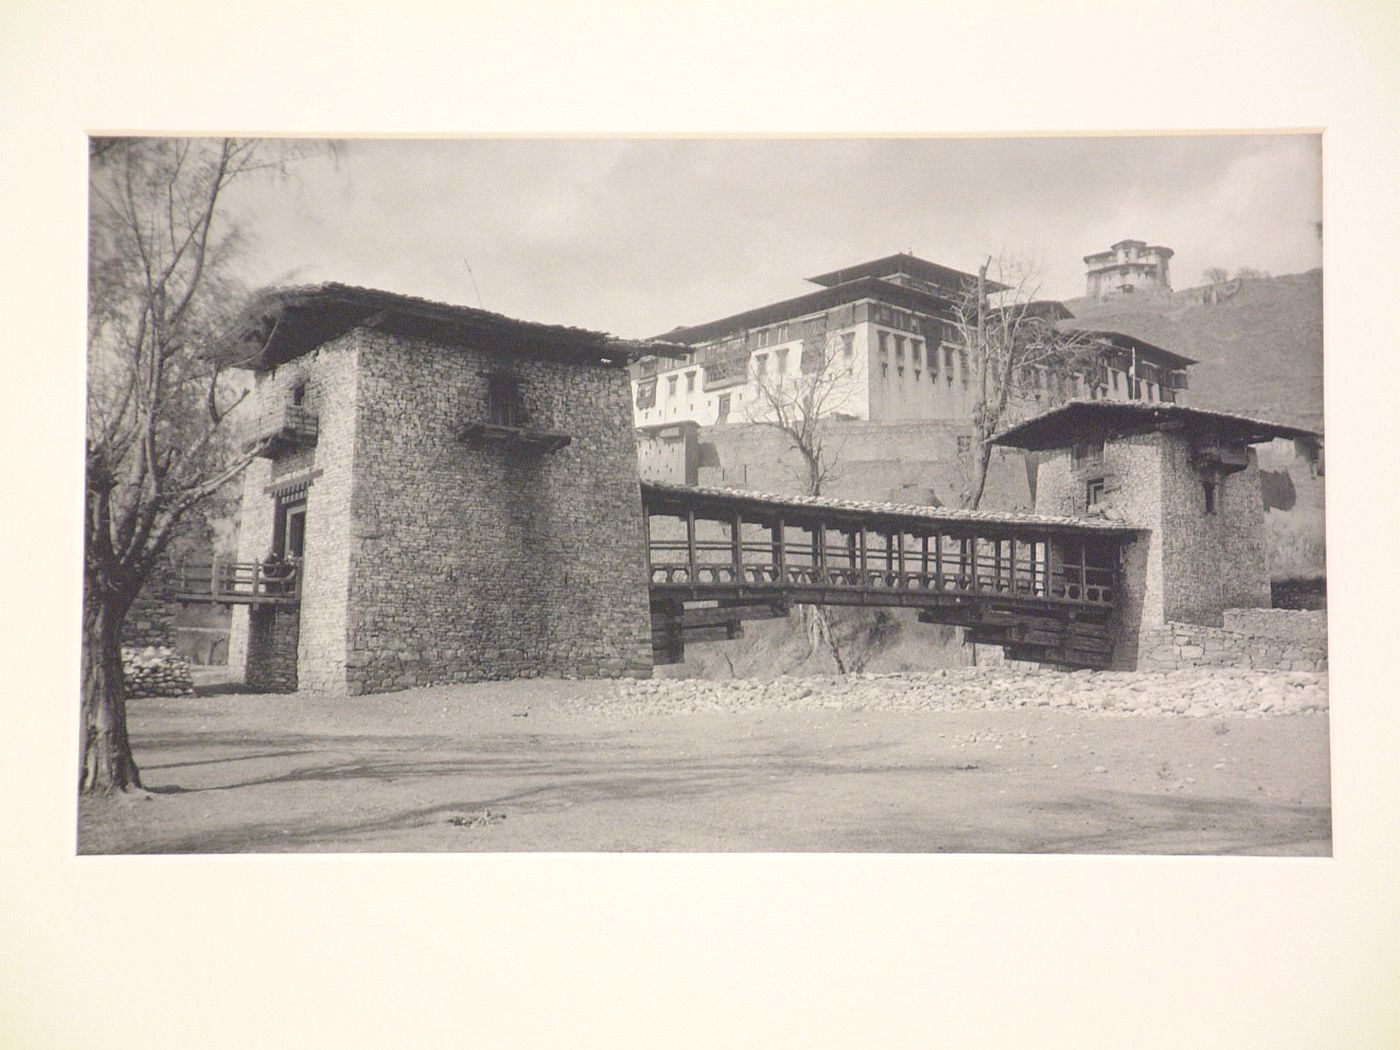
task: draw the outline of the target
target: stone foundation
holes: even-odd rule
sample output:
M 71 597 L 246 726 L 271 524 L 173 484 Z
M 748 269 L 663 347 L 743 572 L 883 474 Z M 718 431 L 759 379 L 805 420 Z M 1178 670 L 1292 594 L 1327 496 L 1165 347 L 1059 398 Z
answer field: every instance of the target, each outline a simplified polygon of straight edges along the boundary
M 264 692 L 295 692 L 298 687 L 297 658 L 300 621 L 299 610 L 294 607 L 255 607 L 248 612 L 247 655 L 245 683 L 248 687 Z
M 1224 628 L 1174 622 L 1142 630 L 1139 640 L 1138 669 L 1160 671 L 1199 667 L 1323 672 L 1327 669 L 1326 612 L 1273 609 L 1229 609 L 1224 611 Z

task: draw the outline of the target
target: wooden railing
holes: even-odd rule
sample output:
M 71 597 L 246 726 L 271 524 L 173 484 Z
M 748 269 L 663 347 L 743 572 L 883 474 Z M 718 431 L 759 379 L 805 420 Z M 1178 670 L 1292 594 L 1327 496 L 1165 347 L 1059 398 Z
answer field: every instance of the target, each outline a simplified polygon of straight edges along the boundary
M 176 599 L 182 602 L 203 602 L 227 604 L 295 604 L 300 600 L 301 568 L 299 560 L 291 560 L 275 563 L 224 561 L 216 559 L 211 562 L 192 562 L 181 565 L 178 574 L 179 583 Z
M 786 544 L 779 561 L 771 543 L 765 542 L 654 540 L 650 542 L 650 580 L 653 586 L 689 588 L 766 588 L 788 590 L 795 599 L 805 590 L 896 591 L 939 594 L 983 594 L 1104 606 L 1114 604 L 1115 570 L 1075 564 L 1048 567 L 1043 559 L 1016 564 L 1006 559 L 984 554 L 975 556 L 938 551 L 897 558 L 879 552 L 862 566 L 846 546 L 823 548 L 814 562 L 807 544 L 796 550 Z M 888 564 L 872 565 L 874 559 Z

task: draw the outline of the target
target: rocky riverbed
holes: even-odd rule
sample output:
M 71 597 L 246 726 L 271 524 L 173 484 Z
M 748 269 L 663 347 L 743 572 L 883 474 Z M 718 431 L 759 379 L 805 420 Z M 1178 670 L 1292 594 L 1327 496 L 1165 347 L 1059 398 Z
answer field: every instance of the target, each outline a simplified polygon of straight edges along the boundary
M 1328 709 L 1326 673 L 1196 668 L 1162 673 L 1140 672 L 1056 671 L 1013 668 L 958 668 L 929 672 L 723 680 L 657 679 L 621 683 L 606 701 L 610 713 L 636 715 L 680 714 L 703 711 L 747 711 L 763 709 L 830 710 L 999 710 L 1034 707 L 1068 708 L 1115 717 L 1169 717 L 1319 715 Z M 562 706 L 595 711 L 600 698 L 582 695 L 572 702 L 564 698 Z

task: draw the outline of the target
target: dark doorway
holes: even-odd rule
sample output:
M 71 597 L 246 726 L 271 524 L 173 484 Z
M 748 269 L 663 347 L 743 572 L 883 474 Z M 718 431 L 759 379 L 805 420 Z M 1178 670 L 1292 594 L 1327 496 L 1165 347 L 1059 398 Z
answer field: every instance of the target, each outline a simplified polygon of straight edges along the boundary
M 303 498 L 286 503 L 279 503 L 275 524 L 274 551 L 281 557 L 287 559 L 302 559 L 304 552 L 306 509 L 306 500 Z

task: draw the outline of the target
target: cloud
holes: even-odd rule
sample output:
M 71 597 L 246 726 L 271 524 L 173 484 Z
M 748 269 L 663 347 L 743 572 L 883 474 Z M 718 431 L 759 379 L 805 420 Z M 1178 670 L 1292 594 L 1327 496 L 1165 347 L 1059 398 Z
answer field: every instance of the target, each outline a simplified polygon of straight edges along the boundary
M 805 291 L 804 276 L 905 249 L 964 270 L 1003 250 L 1044 264 L 1044 294 L 1067 298 L 1083 291 L 1083 255 L 1124 237 L 1138 237 L 1175 247 L 1177 283 L 1190 284 L 1206 265 L 1251 265 L 1281 273 L 1318 266 L 1318 149 L 1316 136 L 1152 136 L 1136 137 L 997 139 L 508 139 L 351 142 L 336 165 L 324 159 L 305 165 L 289 183 L 244 191 L 237 215 L 255 239 L 246 263 L 249 274 L 272 281 L 291 271 L 308 280 L 341 280 L 457 302 L 477 301 L 464 261 L 469 260 L 487 308 L 526 318 L 584 325 L 638 337 L 709 319 Z

